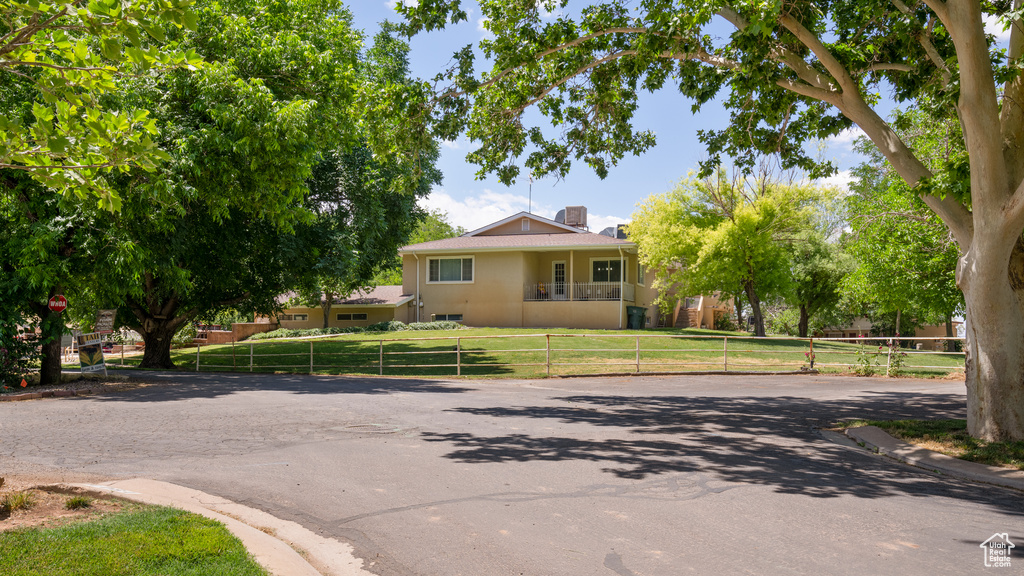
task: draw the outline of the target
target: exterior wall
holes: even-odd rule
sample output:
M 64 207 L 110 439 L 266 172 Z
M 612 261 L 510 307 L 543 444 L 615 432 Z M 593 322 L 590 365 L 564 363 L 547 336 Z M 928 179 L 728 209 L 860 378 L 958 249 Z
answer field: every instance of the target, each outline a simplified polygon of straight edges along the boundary
M 398 313 L 394 307 L 348 307 L 332 306 L 328 327 L 338 327 L 367 326 L 381 322 L 395 320 Z M 319 307 L 311 308 L 299 307 L 285 309 L 285 314 L 308 314 L 308 321 L 280 321 L 280 328 L 293 329 L 311 329 L 323 327 L 323 310 Z M 367 313 L 367 320 L 353 321 L 347 321 L 337 320 L 337 313 Z
M 427 283 L 427 257 L 422 254 L 419 259 L 420 298 L 423 302 L 420 312 L 420 321 L 429 322 L 432 314 L 463 314 L 463 324 L 471 326 L 491 326 L 514 327 L 523 326 L 522 307 L 524 279 L 524 254 L 520 252 L 484 252 L 475 255 L 472 283 Z M 407 256 L 404 260 L 403 279 L 405 293 L 415 293 L 416 271 L 416 260 Z
M 620 317 L 624 328 L 627 320 L 624 308 L 618 301 L 540 301 L 534 302 L 523 302 L 523 327 L 555 328 L 619 329 Z
M 555 233 L 566 234 L 574 233 L 561 228 L 547 223 L 537 221 L 531 219 L 529 224 L 530 228 L 527 232 L 522 230 L 522 219 L 516 219 L 516 220 L 478 234 L 478 236 L 510 235 L 527 234 L 551 234 Z

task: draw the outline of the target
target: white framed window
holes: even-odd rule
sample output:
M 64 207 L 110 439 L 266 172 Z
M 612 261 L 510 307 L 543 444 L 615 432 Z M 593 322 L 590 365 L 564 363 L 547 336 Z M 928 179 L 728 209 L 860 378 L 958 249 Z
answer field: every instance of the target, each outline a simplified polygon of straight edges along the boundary
M 337 320 L 342 321 L 363 321 L 367 320 L 367 313 L 338 313 L 337 316 Z
M 636 282 L 638 285 L 645 286 L 645 279 L 646 271 L 645 267 L 642 262 L 638 259 L 637 264 L 637 280 Z
M 596 259 L 591 258 L 591 282 L 615 282 L 626 281 L 622 276 L 622 261 L 618 258 Z
M 474 257 L 470 256 L 461 256 L 459 257 L 437 258 L 428 258 L 427 263 L 428 270 L 427 279 L 427 283 L 472 283 L 474 276 Z
M 522 231 L 529 231 L 530 229 L 530 220 L 527 218 L 523 218 L 522 221 Z
M 281 318 L 282 321 L 308 321 L 308 314 L 283 314 Z
M 433 314 L 432 317 L 434 321 L 463 321 L 463 314 Z

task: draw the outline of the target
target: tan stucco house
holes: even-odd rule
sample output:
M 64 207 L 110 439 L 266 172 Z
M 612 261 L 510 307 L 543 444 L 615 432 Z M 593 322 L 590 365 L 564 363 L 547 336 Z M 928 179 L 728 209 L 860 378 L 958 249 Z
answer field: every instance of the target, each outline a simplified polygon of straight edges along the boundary
M 623 328 L 627 325 L 627 305 L 648 308 L 648 327 L 653 321 L 653 303 L 658 293 L 651 288 L 652 275 L 638 262 L 636 245 L 626 239 L 589 232 L 586 228 L 585 208 L 568 207 L 565 220 L 561 222 L 522 212 L 458 237 L 411 245 L 400 249 L 403 266 L 402 292 L 415 296 L 402 321 L 456 320 L 470 326 L 523 327 Z
M 655 301 L 659 293 L 652 286 L 654 275 L 640 264 L 636 245 L 614 228 L 598 234 L 587 230 L 585 207 L 569 207 L 555 221 L 525 211 L 457 237 L 406 246 L 400 250 L 404 278 L 401 286 L 382 286 L 335 301 L 330 311 L 329 326 L 362 326 L 393 319 L 407 323 L 453 320 L 472 327 L 550 327 L 616 329 L 627 327 L 627 307 L 634 306 L 647 309 L 645 326 L 713 327 L 716 316 L 732 312 L 731 303 L 720 302 L 713 296 L 682 299 L 666 316 L 659 315 Z M 323 326 L 322 308 L 291 307 L 278 319 L 282 328 L 315 328 Z

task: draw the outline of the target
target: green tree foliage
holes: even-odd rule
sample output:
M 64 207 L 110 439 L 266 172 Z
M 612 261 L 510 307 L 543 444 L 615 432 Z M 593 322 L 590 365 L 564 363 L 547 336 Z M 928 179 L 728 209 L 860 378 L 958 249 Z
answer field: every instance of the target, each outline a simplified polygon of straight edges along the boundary
M 189 10 L 193 0 L 156 0 L 138 1 L 106 0 L 51 0 L 47 2 L 0 2 L 0 85 L 0 101 L 7 105 L 0 108 L 0 169 L 25 170 L 44 185 L 58 191 L 96 194 L 102 207 L 116 210 L 120 201 L 106 179 L 112 171 L 124 172 L 133 167 L 151 170 L 167 155 L 156 145 L 157 124 L 144 109 L 130 106 L 113 106 L 102 98 L 114 90 L 121 74 L 147 74 L 157 70 L 202 64 L 193 50 L 179 50 L 175 44 L 166 42 L 166 28 L 194 26 L 196 16 Z M 12 99 L 8 87 L 17 84 L 28 90 Z
M 724 295 L 742 294 L 751 307 L 757 337 L 766 335 L 760 302 L 767 296 L 781 296 L 791 288 L 789 246 L 797 232 L 809 226 L 817 191 L 808 187 L 761 182 L 753 183 L 741 179 L 727 180 L 720 171 L 714 178 L 684 180 L 670 193 L 649 197 L 634 214 L 627 228 L 630 239 L 636 242 L 645 265 L 659 272 L 656 284 L 662 291 L 671 286 L 675 294 L 702 294 L 720 292 Z
M 408 240 L 408 245 L 460 236 L 468 232 L 462 227 L 453 225 L 449 222 L 447 213 L 439 209 L 422 212 L 420 221 Z M 378 285 L 400 285 L 403 281 L 401 260 L 395 256 L 389 266 L 380 272 L 373 282 Z
M 858 261 L 858 269 L 845 281 L 845 289 L 855 298 L 871 307 L 875 316 L 895 315 L 889 323 L 903 328 L 905 317 L 911 324 L 946 323 L 948 336 L 952 336 L 952 318 L 964 310 L 963 295 L 956 283 L 955 270 L 960 256 L 958 247 L 948 229 L 875 150 L 862 144 L 858 149 L 870 157 L 853 172 L 859 178 L 850 188 L 853 193 L 847 199 L 851 231 L 844 240 L 845 247 Z M 958 124 L 951 121 L 935 122 L 918 109 L 896 114 L 901 137 L 915 145 L 931 167 L 954 162 L 964 155 L 962 138 Z
M 484 0 L 479 3 L 483 26 L 491 33 L 478 45 L 491 70 L 476 73 L 472 46 L 460 51 L 447 75 L 451 85 L 441 90 L 435 107 L 449 130 L 463 129 L 480 145 L 468 158 L 508 183 L 519 174 L 519 160 L 534 174 L 565 174 L 575 160 L 585 162 L 601 176 L 623 155 L 643 152 L 655 142 L 654 132 L 633 126 L 640 91 L 679 90 L 694 113 L 710 102 L 723 103 L 731 112 L 727 126 L 698 134 L 710 152 L 704 173 L 711 173 L 727 154 L 740 166 L 753 166 L 760 155 L 778 154 L 785 168 L 798 167 L 814 178 L 833 169 L 810 158 L 802 144 L 809 138 L 826 138 L 857 124 L 904 182 L 920 191 L 922 200 L 949 229 L 960 249 L 958 284 L 966 297 L 968 426 L 972 435 L 991 440 L 1024 439 L 1024 112 L 1015 103 L 1024 101 L 1024 23 L 1017 3 L 968 0 L 789 2 L 654 0 L 638 3 L 604 0 L 564 14 L 548 15 L 569 8 L 560 0 L 518 3 Z M 922 103 L 934 119 L 959 121 L 968 153 L 930 167 L 922 150 L 902 139 L 878 111 L 882 89 L 899 102 Z M 469 17 L 460 0 L 425 0 L 399 4 L 409 33 L 434 30 Z M 986 19 L 999 21 L 1009 32 L 1009 50 L 1001 50 L 985 29 Z M 530 121 L 542 116 L 556 129 L 547 131 Z M 541 115 L 525 115 L 533 107 Z
M 811 320 L 836 307 L 841 301 L 841 288 L 844 278 L 855 269 L 854 260 L 837 245 L 829 242 L 819 230 L 811 228 L 798 234 L 791 243 L 790 254 L 790 270 L 792 281 L 791 287 L 786 299 L 799 314 L 796 325 L 798 337 L 807 337 L 811 334 L 810 325 Z

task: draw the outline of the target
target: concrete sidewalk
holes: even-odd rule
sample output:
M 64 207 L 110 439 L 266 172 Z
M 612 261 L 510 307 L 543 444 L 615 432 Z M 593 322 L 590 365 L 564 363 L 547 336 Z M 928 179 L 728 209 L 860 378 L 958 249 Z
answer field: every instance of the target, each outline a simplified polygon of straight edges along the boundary
M 846 435 L 873 451 L 911 465 L 935 472 L 959 478 L 1011 488 L 1024 491 L 1024 471 L 986 465 L 962 460 L 913 445 L 893 437 L 880 428 L 873 426 L 846 429 Z
M 168 483 L 144 479 L 132 479 L 95 484 L 79 483 L 69 485 L 90 492 L 107 496 L 111 495 L 141 503 L 173 507 L 195 513 L 222 522 L 246 547 L 256 560 L 274 576 L 374 576 L 363 568 L 363 561 L 355 557 L 351 546 L 316 534 L 296 523 L 279 519 L 264 512 L 198 491 Z

